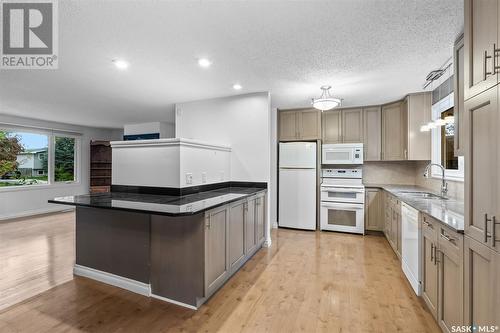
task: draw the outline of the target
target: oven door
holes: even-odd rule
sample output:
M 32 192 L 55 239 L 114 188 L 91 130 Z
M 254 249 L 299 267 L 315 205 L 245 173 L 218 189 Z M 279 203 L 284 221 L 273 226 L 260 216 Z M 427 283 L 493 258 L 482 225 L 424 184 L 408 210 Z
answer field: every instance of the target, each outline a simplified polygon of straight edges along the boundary
M 364 188 L 333 187 L 325 186 L 321 186 L 321 201 L 336 202 L 359 203 L 363 203 L 365 194 Z
M 320 229 L 325 230 L 334 231 L 364 234 L 364 204 L 335 203 L 331 202 L 321 202 L 320 223 Z

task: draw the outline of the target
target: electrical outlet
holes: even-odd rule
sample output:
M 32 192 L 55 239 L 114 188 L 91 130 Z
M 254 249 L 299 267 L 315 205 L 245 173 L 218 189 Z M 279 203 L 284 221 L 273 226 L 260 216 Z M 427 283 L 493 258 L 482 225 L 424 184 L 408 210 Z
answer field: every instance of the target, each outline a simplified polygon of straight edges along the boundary
M 207 176 L 206 172 L 202 172 L 201 176 L 202 178 L 202 183 L 206 183 L 207 181 Z
M 193 180 L 193 174 L 191 173 L 186 173 L 186 184 L 188 185 L 192 184 Z

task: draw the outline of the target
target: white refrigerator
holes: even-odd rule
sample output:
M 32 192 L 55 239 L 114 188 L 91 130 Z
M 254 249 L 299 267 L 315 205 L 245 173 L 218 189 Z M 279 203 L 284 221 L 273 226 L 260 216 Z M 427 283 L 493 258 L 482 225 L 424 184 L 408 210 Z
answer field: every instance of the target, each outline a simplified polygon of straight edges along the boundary
M 299 229 L 312 230 L 316 230 L 317 203 L 316 205 L 317 193 L 317 147 L 315 142 L 289 142 L 289 143 L 279 143 L 279 200 L 278 204 L 279 208 L 278 214 L 279 226 Z

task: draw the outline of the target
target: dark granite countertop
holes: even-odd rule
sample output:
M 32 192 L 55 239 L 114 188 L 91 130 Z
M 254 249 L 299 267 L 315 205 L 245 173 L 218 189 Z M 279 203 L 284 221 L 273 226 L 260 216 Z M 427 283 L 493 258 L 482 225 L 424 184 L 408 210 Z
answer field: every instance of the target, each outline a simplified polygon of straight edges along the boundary
M 463 233 L 464 229 L 464 202 L 453 198 L 444 199 L 436 198 L 431 199 L 427 198 L 421 198 L 410 195 L 404 192 L 410 191 L 421 192 L 433 192 L 428 189 L 413 185 L 402 185 L 380 184 L 365 184 L 365 187 L 380 188 L 395 196 L 403 202 L 423 213 L 437 220 L 447 226 L 460 233 Z
M 132 193 L 122 192 L 99 193 L 71 196 L 59 197 L 49 200 L 50 203 L 86 207 L 110 209 L 122 210 L 143 213 L 173 216 L 181 216 L 197 214 L 212 208 L 245 198 L 267 190 L 266 188 L 256 187 L 228 187 L 209 191 L 203 191 L 195 194 L 176 196 Z

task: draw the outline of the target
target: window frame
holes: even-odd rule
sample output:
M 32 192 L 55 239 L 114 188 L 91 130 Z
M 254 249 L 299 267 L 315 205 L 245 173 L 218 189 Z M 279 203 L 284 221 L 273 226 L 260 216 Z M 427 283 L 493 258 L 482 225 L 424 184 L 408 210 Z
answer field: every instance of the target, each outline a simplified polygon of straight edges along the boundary
M 81 185 L 81 174 L 82 170 L 81 163 L 81 146 L 82 134 L 78 133 L 68 132 L 61 130 L 56 130 L 30 127 L 20 126 L 0 123 L 0 131 L 28 133 L 47 136 L 48 142 L 48 148 L 47 155 L 48 163 L 47 168 L 47 183 L 45 184 L 24 185 L 0 187 L 0 192 L 8 192 L 30 190 L 36 190 L 54 188 L 64 188 Z M 55 181 L 54 169 L 55 165 L 55 137 L 70 137 L 75 139 L 75 148 L 74 170 L 75 181 Z
M 441 127 L 431 129 L 431 162 L 442 165 L 441 156 Z M 446 110 L 454 106 L 454 92 L 451 93 L 432 106 L 432 121 L 434 121 L 441 118 L 441 113 Z M 465 174 L 464 165 L 464 156 L 458 156 L 458 169 L 445 169 L 445 179 L 450 180 L 464 182 L 464 172 Z M 432 178 L 442 179 L 442 172 L 440 168 L 432 166 L 431 173 Z M 454 114 L 455 117 L 458 116 Z

